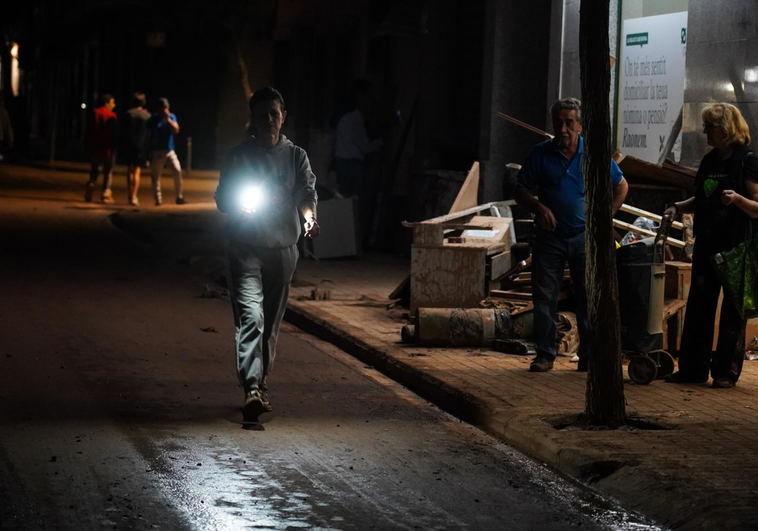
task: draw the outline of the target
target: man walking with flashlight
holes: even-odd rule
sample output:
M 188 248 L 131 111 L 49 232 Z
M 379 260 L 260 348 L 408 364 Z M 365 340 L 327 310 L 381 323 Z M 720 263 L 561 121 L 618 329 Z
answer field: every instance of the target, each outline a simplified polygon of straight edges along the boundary
M 288 140 L 280 131 L 287 115 L 282 95 L 274 88 L 266 87 L 255 91 L 249 102 L 253 136 L 231 150 L 222 167 L 215 198 L 219 210 L 227 214 L 226 241 L 227 275 L 235 324 L 237 370 L 245 395 L 243 421 L 256 421 L 259 415 L 272 409 L 267 392 L 266 380 L 272 369 L 279 330 L 298 257 L 296 244 L 301 234 L 300 215 L 304 220 L 305 237 L 317 237 L 320 231 L 316 218 L 317 195 L 315 189 L 315 178 L 305 151 Z

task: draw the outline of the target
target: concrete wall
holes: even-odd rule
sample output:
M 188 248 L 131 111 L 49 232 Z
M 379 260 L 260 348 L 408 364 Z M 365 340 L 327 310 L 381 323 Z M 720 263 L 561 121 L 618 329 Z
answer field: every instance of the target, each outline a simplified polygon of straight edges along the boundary
M 499 111 L 531 124 L 541 125 L 544 120 L 547 92 L 552 0 L 535 0 L 528 2 L 504 2 L 488 0 L 485 21 L 485 58 L 483 68 L 482 126 L 480 135 L 481 187 L 480 191 L 484 202 L 496 200 L 509 195 L 515 182 L 505 182 L 505 164 L 512 162 L 522 162 L 533 145 L 544 138 L 496 117 L 494 112 Z
M 755 0 L 723 0 L 718 3 L 716 14 L 713 0 L 690 0 L 689 5 L 685 94 L 684 101 L 682 163 L 694 167 L 698 166 L 701 158 L 709 149 L 702 133 L 701 111 L 713 102 L 727 102 L 736 105 L 744 114 L 754 139 L 758 133 L 758 9 Z

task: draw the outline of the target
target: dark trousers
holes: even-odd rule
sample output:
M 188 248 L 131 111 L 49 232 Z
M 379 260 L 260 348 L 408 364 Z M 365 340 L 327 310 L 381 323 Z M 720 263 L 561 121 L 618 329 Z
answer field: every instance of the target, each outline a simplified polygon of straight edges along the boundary
M 534 310 L 534 338 L 537 349 L 536 357 L 550 360 L 554 360 L 557 354 L 556 341 L 556 328 L 557 306 L 564 273 L 564 265 L 568 262 L 576 304 L 576 313 L 580 342 L 578 355 L 582 359 L 589 359 L 589 338 L 585 281 L 585 232 L 572 237 L 563 237 L 539 231 L 533 246 L 532 283 Z
M 112 185 L 112 172 L 114 164 L 115 155 L 113 156 L 91 156 L 91 168 L 89 181 L 93 187 L 98 178 L 101 165 L 103 169 L 103 191 L 110 190 Z
M 679 360 L 679 370 L 685 375 L 694 379 L 707 379 L 709 371 L 713 379 L 727 377 L 734 382 L 738 380 L 743 366 L 745 343 L 746 320 L 741 318 L 733 302 L 726 297 L 722 303 L 719 324 L 719 336 L 716 351 L 712 352 L 715 318 L 720 293 L 722 286 L 708 258 L 715 253 L 696 241 L 694 249 L 691 286 L 688 299 Z
M 335 158 L 333 164 L 337 178 L 340 192 L 344 197 L 360 196 L 362 189 L 364 179 L 363 162 L 356 159 L 345 159 Z

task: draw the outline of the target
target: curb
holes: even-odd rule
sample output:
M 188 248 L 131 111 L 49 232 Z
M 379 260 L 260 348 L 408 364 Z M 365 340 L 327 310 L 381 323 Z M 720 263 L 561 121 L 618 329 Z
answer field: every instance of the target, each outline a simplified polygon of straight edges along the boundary
M 521 452 L 592 489 L 614 498 L 626 509 L 639 513 L 661 525 L 673 529 L 750 529 L 750 524 L 738 516 L 725 513 L 725 508 L 713 494 L 677 479 L 642 467 L 633 461 L 615 458 L 611 453 L 590 449 L 565 445 L 554 428 L 537 416 L 520 414 L 516 411 L 505 408 L 494 410 L 476 397 L 403 362 L 323 319 L 294 302 L 289 301 L 284 319 L 304 331 L 332 344 L 383 373 L 457 418 L 478 427 Z

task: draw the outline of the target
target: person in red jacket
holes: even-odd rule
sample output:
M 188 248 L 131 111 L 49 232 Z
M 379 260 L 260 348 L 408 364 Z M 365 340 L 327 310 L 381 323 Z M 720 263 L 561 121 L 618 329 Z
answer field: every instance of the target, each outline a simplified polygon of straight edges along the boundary
M 90 118 L 88 125 L 86 139 L 87 150 L 91 160 L 90 178 L 85 193 L 85 201 L 91 202 L 101 165 L 104 173 L 101 201 L 106 204 L 110 204 L 114 202 L 111 189 L 112 179 L 112 170 L 114 165 L 117 137 L 117 117 L 113 110 L 116 106 L 114 97 L 108 93 L 101 97 L 101 105 L 95 109 Z

